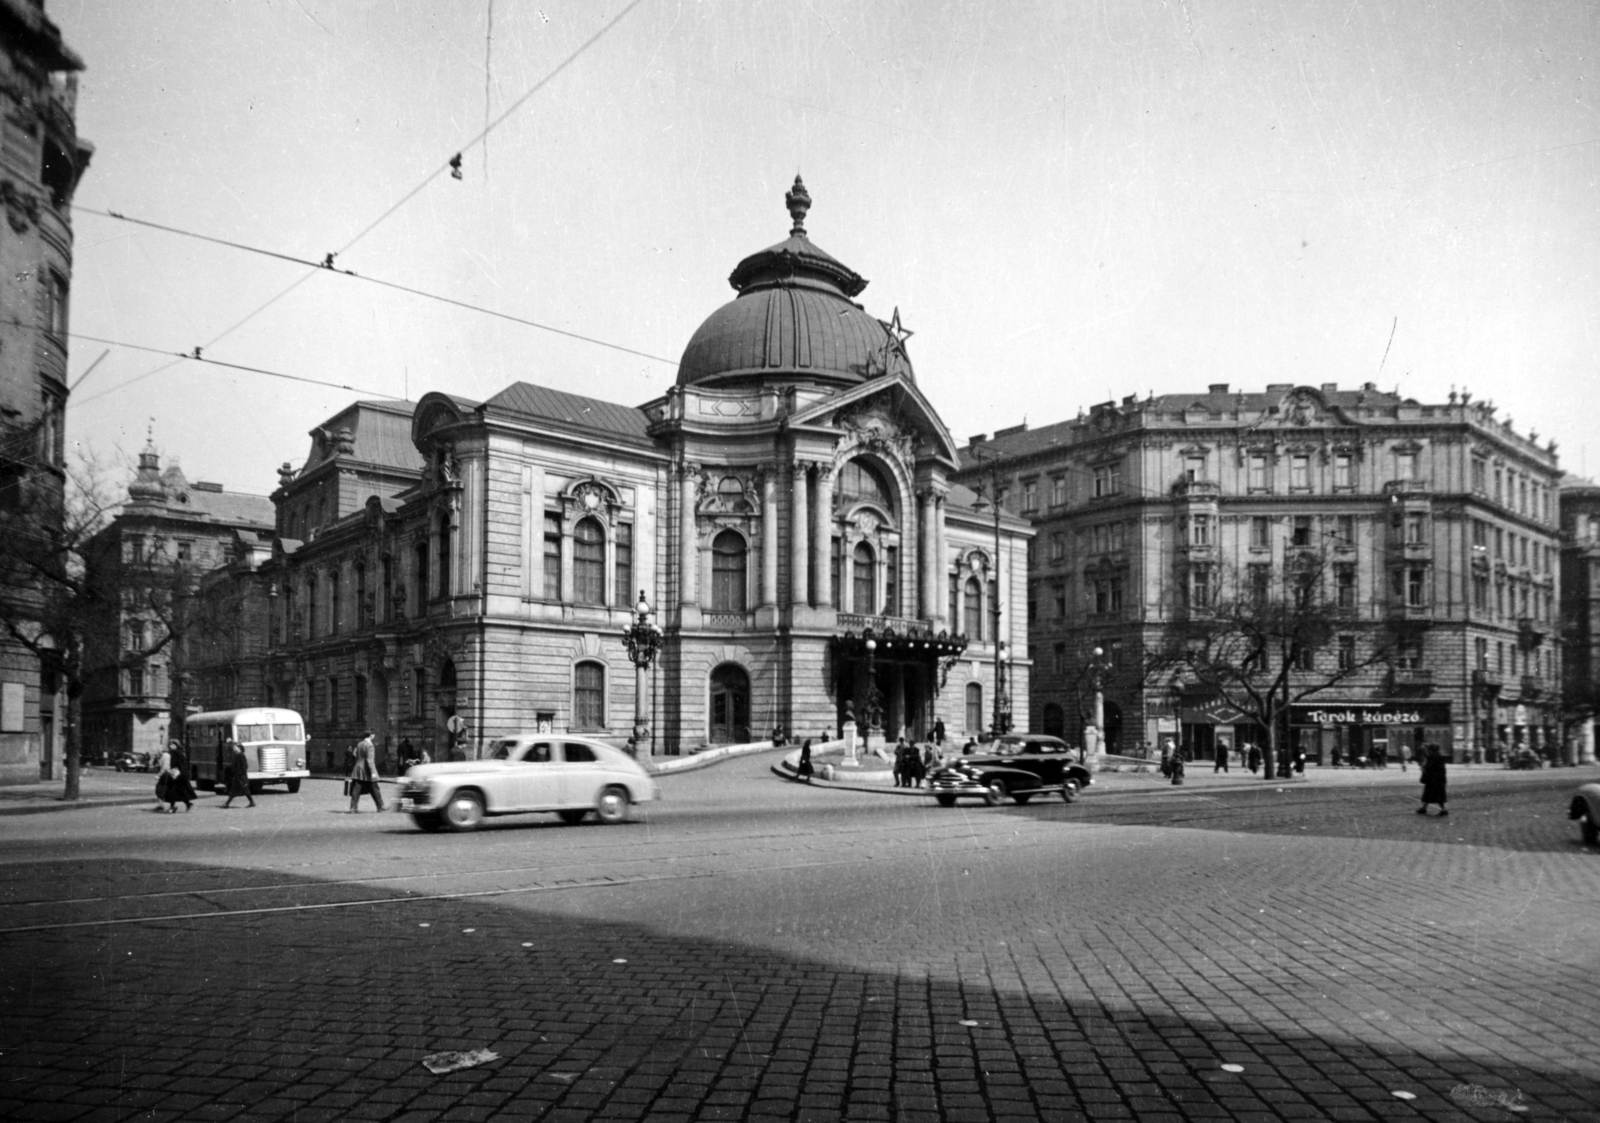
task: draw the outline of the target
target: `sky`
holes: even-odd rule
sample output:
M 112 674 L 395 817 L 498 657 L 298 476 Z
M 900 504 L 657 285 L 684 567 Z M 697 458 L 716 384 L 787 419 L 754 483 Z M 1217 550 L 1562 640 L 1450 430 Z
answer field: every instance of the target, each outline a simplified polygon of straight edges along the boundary
M 1522 431 L 1557 440 L 1567 469 L 1600 475 L 1600 438 L 1588 432 L 1600 364 L 1600 125 L 1595 104 L 1600 7 L 1591 2 L 1211 0 L 887 0 L 869 5 L 827 0 L 49 0 L 47 11 L 82 58 L 77 128 L 97 149 L 76 196 L 69 440 L 103 460 L 136 455 L 147 436 L 190 477 L 265 495 L 309 450 L 308 431 L 355 398 L 443 391 L 480 400 L 519 380 L 635 405 L 664 393 L 694 328 L 733 294 L 725 278 L 739 259 L 788 235 L 783 193 L 798 172 L 814 200 L 806 225 L 813 241 L 872 281 L 859 300 L 882 320 L 899 308 L 919 382 L 957 439 L 1019 423 L 1049 424 L 1109 398 L 1230 385 L 1374 383 L 1426 402 L 1466 388 Z M 313 262 L 328 254 L 361 279 L 105 217 L 99 210 Z M 336 384 L 325 386 L 232 369 L 223 363 Z

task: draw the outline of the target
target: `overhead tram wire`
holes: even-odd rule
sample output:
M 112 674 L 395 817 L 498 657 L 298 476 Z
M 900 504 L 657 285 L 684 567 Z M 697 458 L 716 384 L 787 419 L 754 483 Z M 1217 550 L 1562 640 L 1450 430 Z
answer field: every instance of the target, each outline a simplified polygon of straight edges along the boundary
M 330 254 L 321 262 L 162 224 L 113 211 L 102 211 L 85 207 L 84 212 L 283 261 L 294 263 L 446 304 L 657 362 L 675 364 L 675 360 L 598 338 L 581 334 L 515 315 L 399 283 L 365 275 L 331 264 L 336 254 Z
M 559 64 L 512 103 L 499 117 L 488 123 L 482 131 L 462 146 L 453 159 L 431 173 L 420 183 L 371 222 L 338 250 L 328 255 L 327 261 L 353 246 L 395 213 L 442 173 L 459 165 L 460 154 L 478 145 L 527 101 L 593 46 L 645 0 L 634 0 L 615 17 L 564 59 Z M 304 275 L 202 345 L 202 349 L 216 344 L 316 275 L 314 270 Z M 122 389 L 172 368 L 177 363 L 169 362 L 117 385 L 111 389 Z M 95 398 L 112 391 L 107 389 Z M 96 399 L 88 398 L 83 403 Z M 658 357 L 645 355 L 653 359 Z

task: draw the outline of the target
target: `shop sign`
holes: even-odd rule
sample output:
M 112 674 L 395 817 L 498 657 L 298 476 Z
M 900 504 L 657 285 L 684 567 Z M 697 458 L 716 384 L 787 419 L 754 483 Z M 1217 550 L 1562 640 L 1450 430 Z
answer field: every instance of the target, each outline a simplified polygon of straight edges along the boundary
M 1291 706 L 1291 724 L 1335 726 L 1358 725 L 1384 726 L 1447 725 L 1451 723 L 1449 702 L 1407 702 L 1357 703 L 1336 702 Z
M 1189 723 L 1227 724 L 1250 720 L 1247 715 L 1222 698 L 1214 698 L 1197 705 L 1185 706 L 1182 711 L 1182 721 Z

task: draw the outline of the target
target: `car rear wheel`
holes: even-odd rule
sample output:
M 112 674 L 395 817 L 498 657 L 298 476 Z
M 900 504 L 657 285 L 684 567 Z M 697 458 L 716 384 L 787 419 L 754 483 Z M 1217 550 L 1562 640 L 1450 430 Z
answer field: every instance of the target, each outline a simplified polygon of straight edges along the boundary
M 1580 821 L 1580 829 L 1582 838 L 1585 844 L 1593 846 L 1600 843 L 1600 825 L 1597 825 L 1593 818 L 1586 814 Z
M 484 817 L 485 809 L 481 796 L 470 790 L 462 790 L 452 794 L 442 809 L 444 824 L 454 831 L 469 831 L 476 828 Z
M 1003 780 L 995 779 L 987 782 L 984 797 L 986 804 L 993 806 L 1001 803 L 1007 798 L 1007 787 Z
M 570 809 L 559 812 L 559 816 L 563 822 L 569 825 L 576 825 L 582 822 L 588 813 L 588 809 Z
M 411 815 L 415 824 L 422 831 L 433 833 L 441 830 L 443 823 L 438 814 L 434 812 L 416 812 Z
M 627 819 L 629 806 L 629 797 L 626 790 L 617 786 L 611 786 L 602 791 L 597 802 L 596 815 L 600 822 L 609 825 L 620 823 Z
M 1025 805 L 1031 798 L 1032 793 L 1017 793 L 1010 796 L 1017 805 Z
M 1062 790 L 1062 796 L 1064 801 L 1068 803 L 1075 802 L 1078 794 L 1078 786 L 1076 781 L 1072 780 L 1067 780 L 1063 783 Z
M 946 808 L 955 806 L 957 801 L 955 795 L 942 793 L 935 796 L 938 805 Z

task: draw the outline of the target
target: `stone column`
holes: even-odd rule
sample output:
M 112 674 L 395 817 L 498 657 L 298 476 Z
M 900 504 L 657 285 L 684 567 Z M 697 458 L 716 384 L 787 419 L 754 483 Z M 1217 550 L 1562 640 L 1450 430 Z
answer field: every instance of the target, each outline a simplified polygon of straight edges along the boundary
M 807 479 L 808 463 L 797 460 L 791 465 L 792 481 L 791 509 L 789 522 L 790 540 L 790 603 L 794 608 L 809 604 L 809 588 L 807 576 L 808 548 Z
M 919 570 L 922 589 L 918 615 L 930 621 L 937 615 L 938 594 L 936 570 L 934 564 L 936 552 L 933 521 L 934 497 L 930 491 L 920 491 L 917 496 L 918 505 L 920 565 Z
M 697 466 L 686 462 L 680 467 L 679 576 L 680 605 L 685 606 L 696 606 L 698 599 L 696 521 L 695 509 L 698 478 Z
M 934 557 L 933 566 L 935 591 L 934 595 L 935 617 L 942 617 L 947 610 L 947 598 L 945 590 L 948 581 L 947 568 L 947 547 L 945 531 L 945 512 L 946 496 L 936 494 L 933 501 L 934 543 Z M 944 626 L 953 633 L 957 630 L 957 621 L 947 620 Z
M 813 603 L 821 608 L 833 604 L 831 560 L 833 515 L 833 480 L 834 468 L 832 464 L 819 464 L 816 473 L 816 493 L 812 510 L 814 521 L 812 548 L 815 575 Z
M 775 606 L 778 601 L 777 579 L 778 571 L 778 513 L 775 498 L 776 493 L 775 472 L 771 466 L 762 468 L 761 481 L 762 508 L 762 584 L 760 603 L 764 606 Z

